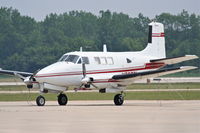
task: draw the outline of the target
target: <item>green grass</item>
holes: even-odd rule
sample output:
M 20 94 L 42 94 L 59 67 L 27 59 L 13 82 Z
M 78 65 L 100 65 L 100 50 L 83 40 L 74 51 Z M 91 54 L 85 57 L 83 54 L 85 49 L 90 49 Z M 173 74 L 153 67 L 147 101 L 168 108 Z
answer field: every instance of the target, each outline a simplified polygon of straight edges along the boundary
M 127 89 L 157 89 L 157 91 L 153 92 L 146 92 L 142 91 L 136 92 L 126 92 L 125 95 L 125 99 L 128 100 L 200 100 L 200 83 L 177 83 L 173 84 L 135 84 L 127 87 Z M 113 100 L 113 98 L 115 94 L 113 93 L 109 93 L 103 94 L 96 92 L 84 92 L 78 93 L 80 92 L 74 93 L 66 93 L 68 96 L 69 100 Z M 0 94 L 0 101 L 18 101 L 35 100 L 36 98 L 39 94 Z M 24 86 L 0 86 L 0 91 L 19 91 L 26 90 L 28 89 Z M 57 94 L 53 94 L 49 93 L 44 95 L 47 101 L 48 100 L 53 100 L 53 101 L 57 100 Z M 175 91 L 159 92 L 159 89 L 188 89 L 188 90 L 188 91 Z M 192 88 L 198 89 L 199 87 L 199 91 L 189 91 Z
M 127 89 L 197 89 L 199 88 L 200 90 L 200 83 L 155 83 L 147 84 L 143 83 L 145 84 L 141 84 L 137 83 L 139 84 L 134 84 L 127 87 Z
M 155 91 L 157 92 L 127 92 L 125 95 L 125 99 L 128 100 L 200 100 L 200 91 L 190 91 L 172 92 L 159 92 Z M 86 92 L 83 92 L 79 93 L 67 93 L 68 99 L 71 100 L 113 100 L 113 98 L 115 94 L 113 93 L 107 93 L 103 94 L 95 92 L 89 92 L 91 93 Z M 36 98 L 39 94 L 0 94 L 0 101 L 20 101 L 35 100 Z M 44 94 L 46 100 L 54 101 L 57 100 L 57 94 Z
M 161 84 L 155 83 L 147 84 L 143 83 L 145 84 L 141 84 L 137 83 L 139 84 L 134 84 L 127 87 L 127 89 L 197 89 L 199 88 L 200 90 L 200 83 L 173 83 L 172 84 L 162 83 Z M 27 90 L 27 88 L 23 85 L 21 86 L 0 86 L 0 91 L 20 91 Z M 72 88 L 71 88 L 69 89 L 74 89 Z M 37 90 L 36 88 L 35 90 Z
M 0 91 L 20 91 L 27 90 L 27 88 L 26 87 L 22 85 L 23 86 L 0 86 Z
M 12 86 L 0 86 L 0 91 L 27 91 L 28 90 L 25 85 L 18 85 L 20 86 L 16 85 L 18 86 L 14 85 L 10 85 Z M 39 90 L 37 89 L 30 89 L 33 90 Z

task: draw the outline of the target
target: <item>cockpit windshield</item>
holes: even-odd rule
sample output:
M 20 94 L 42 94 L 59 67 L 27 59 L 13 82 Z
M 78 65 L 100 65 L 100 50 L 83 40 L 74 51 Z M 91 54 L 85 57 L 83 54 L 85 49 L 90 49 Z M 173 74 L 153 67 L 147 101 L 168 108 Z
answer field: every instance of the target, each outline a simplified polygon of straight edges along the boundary
M 59 61 L 64 61 L 68 56 L 69 55 L 64 55 L 57 61 L 61 62 Z
M 80 56 L 74 55 L 70 55 L 64 60 L 67 62 L 71 62 L 76 63 L 79 57 Z
M 58 60 L 60 61 L 64 61 L 69 62 L 76 63 L 79 58 L 79 56 L 75 55 L 64 55 Z

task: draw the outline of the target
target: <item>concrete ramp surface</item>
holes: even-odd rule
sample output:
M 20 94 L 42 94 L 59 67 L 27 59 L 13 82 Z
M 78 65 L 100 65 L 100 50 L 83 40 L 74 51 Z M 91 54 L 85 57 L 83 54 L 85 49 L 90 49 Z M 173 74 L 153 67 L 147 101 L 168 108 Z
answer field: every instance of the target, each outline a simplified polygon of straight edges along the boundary
M 47 105 L 43 107 L 36 106 L 34 101 L 29 103 L 25 102 L 0 102 L 0 132 L 3 133 L 196 133 L 200 132 L 200 101 L 183 101 L 185 100 L 177 101 L 150 101 L 126 100 L 124 106 L 114 106 L 111 101 L 69 101 L 69 104 L 66 106 L 58 106 L 56 101 L 48 102 L 47 101 Z

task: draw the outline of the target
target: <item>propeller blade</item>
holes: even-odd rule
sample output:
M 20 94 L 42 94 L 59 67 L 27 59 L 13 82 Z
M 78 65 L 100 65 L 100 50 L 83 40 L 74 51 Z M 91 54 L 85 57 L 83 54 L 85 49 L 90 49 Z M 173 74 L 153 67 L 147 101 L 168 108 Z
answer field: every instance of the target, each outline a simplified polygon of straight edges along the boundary
M 25 78 L 27 78 L 17 73 L 14 73 L 14 75 L 18 76 L 20 79 L 24 81 Z
M 37 70 L 33 73 L 34 74 L 30 76 L 29 80 L 32 80 L 37 73 L 38 73 L 40 69 Z
M 86 68 L 85 63 L 82 63 L 82 66 L 83 78 L 87 77 L 86 76 Z
M 99 88 L 92 83 L 90 83 L 94 88 L 99 89 Z
M 84 61 L 82 64 L 82 68 L 83 76 L 82 80 L 84 80 L 85 77 L 86 79 L 86 67 Z M 90 81 L 88 81 L 87 84 L 91 85 L 96 88 L 98 89 L 99 88 L 92 83 L 94 81 L 92 80 Z M 86 85 L 86 83 L 82 83 L 79 88 L 84 87 L 82 86 Z
M 39 69 L 37 70 L 33 73 L 33 77 L 34 76 L 41 70 Z

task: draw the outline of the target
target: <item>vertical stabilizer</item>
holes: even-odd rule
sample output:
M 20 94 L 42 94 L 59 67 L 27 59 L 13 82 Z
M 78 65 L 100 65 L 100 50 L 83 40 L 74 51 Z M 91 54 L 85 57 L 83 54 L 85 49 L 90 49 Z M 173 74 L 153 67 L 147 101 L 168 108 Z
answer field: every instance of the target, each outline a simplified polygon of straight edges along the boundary
M 163 24 L 157 22 L 153 22 L 149 24 L 149 28 L 148 43 L 147 47 L 142 51 L 143 54 L 155 57 L 156 58 L 166 58 L 165 43 L 165 39 L 164 28 Z

